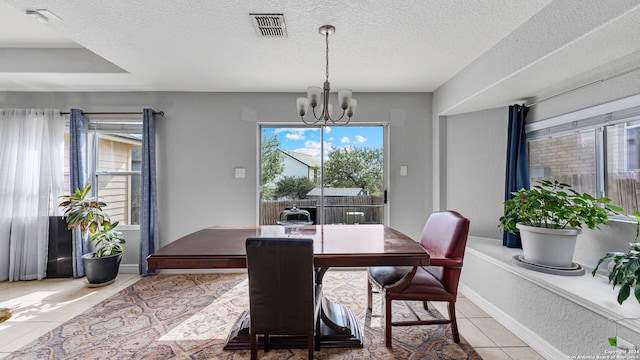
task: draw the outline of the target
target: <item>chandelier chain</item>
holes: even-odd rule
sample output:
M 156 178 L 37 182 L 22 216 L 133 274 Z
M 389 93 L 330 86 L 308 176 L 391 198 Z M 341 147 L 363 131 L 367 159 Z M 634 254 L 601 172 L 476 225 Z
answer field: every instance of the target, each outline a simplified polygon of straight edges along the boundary
M 328 83 L 329 71 L 329 43 L 328 39 L 329 35 L 329 33 L 328 31 L 325 35 L 326 43 L 326 80 Z

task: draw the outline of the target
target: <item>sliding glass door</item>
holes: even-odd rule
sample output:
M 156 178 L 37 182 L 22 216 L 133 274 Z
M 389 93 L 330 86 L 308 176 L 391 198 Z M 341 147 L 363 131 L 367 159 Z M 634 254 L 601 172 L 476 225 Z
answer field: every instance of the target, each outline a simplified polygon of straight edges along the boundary
M 259 224 L 276 224 L 282 211 L 295 207 L 309 212 L 312 221 L 317 224 L 384 224 L 386 220 L 386 197 L 387 179 L 385 175 L 387 159 L 386 150 L 387 126 L 383 124 L 362 124 L 342 126 L 306 126 L 294 127 L 262 124 L 260 128 L 260 142 L 259 171 L 260 177 Z

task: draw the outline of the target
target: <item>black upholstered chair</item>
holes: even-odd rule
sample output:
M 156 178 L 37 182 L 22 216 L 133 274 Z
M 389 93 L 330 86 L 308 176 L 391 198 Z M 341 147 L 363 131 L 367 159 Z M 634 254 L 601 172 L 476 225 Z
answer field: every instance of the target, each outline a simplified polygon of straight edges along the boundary
M 247 238 L 246 244 L 250 308 L 251 359 L 257 359 L 257 336 L 263 334 L 265 353 L 270 347 L 270 335 L 293 335 L 306 336 L 309 359 L 313 359 L 314 345 L 320 342 L 314 342 L 314 335 L 318 327 L 318 316 L 320 307 L 321 285 L 315 285 L 313 257 L 313 243 L 312 239 L 292 238 Z
M 452 337 L 457 344 L 460 340 L 456 322 L 455 307 L 459 278 L 461 273 L 469 228 L 469 220 L 454 211 L 434 212 L 427 221 L 423 229 L 420 242 L 421 246 L 430 254 L 430 267 L 398 267 L 394 266 L 372 267 L 368 268 L 368 309 L 372 308 L 372 292 L 374 287 L 380 290 L 383 295 L 385 306 L 385 342 L 387 347 L 391 347 L 392 341 L 391 326 L 400 326 L 442 324 L 451 323 Z M 423 305 L 427 310 L 427 301 L 442 301 L 448 303 L 449 319 L 422 320 L 393 322 L 391 311 L 393 300 L 423 301 Z

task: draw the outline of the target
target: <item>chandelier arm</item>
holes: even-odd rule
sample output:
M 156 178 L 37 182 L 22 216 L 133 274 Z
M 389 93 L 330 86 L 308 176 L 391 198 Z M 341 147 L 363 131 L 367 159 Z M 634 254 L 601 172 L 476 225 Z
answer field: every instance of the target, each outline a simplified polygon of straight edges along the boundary
M 338 126 L 342 126 L 346 125 L 350 122 L 351 118 L 347 118 L 347 119 L 344 123 L 340 123 L 340 122 L 336 120 L 337 121 L 331 120 L 331 122 L 332 124 Z
M 336 122 L 337 122 L 343 119 L 346 113 L 346 110 L 342 110 L 342 112 L 341 116 L 337 119 L 330 119 L 331 121 Z
M 315 125 L 319 120 L 317 119 L 314 121 L 309 122 L 304 119 L 304 116 L 301 116 L 301 118 L 302 122 L 306 124 L 307 125 Z

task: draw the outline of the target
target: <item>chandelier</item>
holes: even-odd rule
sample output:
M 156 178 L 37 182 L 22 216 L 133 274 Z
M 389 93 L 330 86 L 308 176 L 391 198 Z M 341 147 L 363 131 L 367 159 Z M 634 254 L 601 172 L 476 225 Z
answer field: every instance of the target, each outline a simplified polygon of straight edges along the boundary
M 328 37 L 335 32 L 335 27 L 331 25 L 324 25 L 319 28 L 319 33 L 325 36 L 326 44 L 326 65 L 325 80 L 323 88 L 316 86 L 310 86 L 307 90 L 307 98 L 301 97 L 296 99 L 297 108 L 302 120 L 305 124 L 312 125 L 317 123 L 322 120 L 326 126 L 329 120 L 333 125 L 344 125 L 348 124 L 355 112 L 357 104 L 356 100 L 352 98 L 352 91 L 349 89 L 342 89 L 338 91 L 338 100 L 343 112 L 340 117 L 335 119 L 331 116 L 332 110 L 332 106 L 329 102 L 330 85 L 329 80 L 329 44 Z M 310 104 L 313 116 L 316 120 L 307 121 L 304 117 Z M 320 103 L 318 114 L 316 113 L 316 109 Z M 346 118 L 343 122 L 339 122 L 346 116 Z

